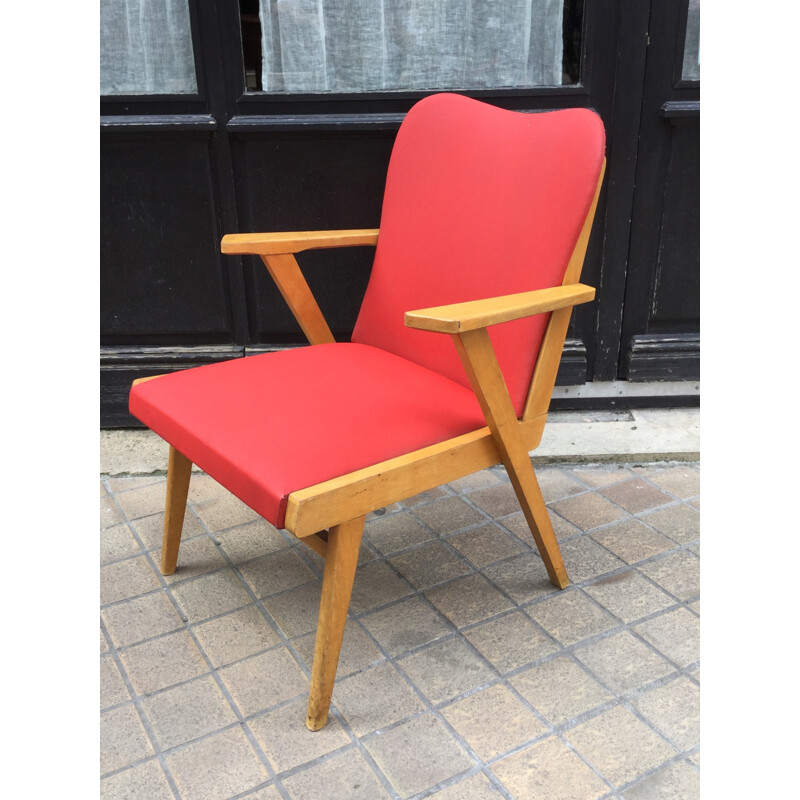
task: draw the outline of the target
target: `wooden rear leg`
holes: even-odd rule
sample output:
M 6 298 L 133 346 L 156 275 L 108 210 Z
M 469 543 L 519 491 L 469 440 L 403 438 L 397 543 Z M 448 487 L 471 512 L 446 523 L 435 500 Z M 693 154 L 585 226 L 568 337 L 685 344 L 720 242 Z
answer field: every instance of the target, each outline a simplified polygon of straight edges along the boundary
M 319 618 L 317 629 L 306 725 L 312 731 L 319 730 L 326 724 L 352 590 L 364 526 L 364 516 L 332 527 L 328 534 Z
M 160 570 L 163 575 L 170 575 L 175 572 L 180 544 L 192 466 L 192 462 L 175 448 L 170 445 L 168 468 L 164 526 Z

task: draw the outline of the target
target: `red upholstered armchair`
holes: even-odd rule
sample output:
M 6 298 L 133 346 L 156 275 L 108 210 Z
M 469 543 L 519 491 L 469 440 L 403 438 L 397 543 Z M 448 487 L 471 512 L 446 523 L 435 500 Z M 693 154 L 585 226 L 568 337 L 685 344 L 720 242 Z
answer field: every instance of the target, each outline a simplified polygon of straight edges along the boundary
M 411 109 L 400 128 L 391 157 L 379 230 L 225 235 L 221 243 L 224 254 L 259 254 L 313 346 L 239 359 L 134 382 L 130 395 L 130 412 L 168 442 L 170 450 L 161 570 L 170 575 L 176 566 L 192 462 L 276 526 L 287 529 L 326 559 L 306 726 L 316 731 L 326 723 L 366 514 L 502 461 L 505 466 L 552 582 L 566 587 L 568 578 L 528 453 L 540 442 L 573 305 L 594 299 L 594 289 L 578 283 L 605 167 L 603 126 L 597 115 L 581 108 L 533 114 L 508 111 L 452 93 L 426 97 Z M 293 256 L 306 249 L 376 244 L 375 263 L 350 343 L 336 343 Z

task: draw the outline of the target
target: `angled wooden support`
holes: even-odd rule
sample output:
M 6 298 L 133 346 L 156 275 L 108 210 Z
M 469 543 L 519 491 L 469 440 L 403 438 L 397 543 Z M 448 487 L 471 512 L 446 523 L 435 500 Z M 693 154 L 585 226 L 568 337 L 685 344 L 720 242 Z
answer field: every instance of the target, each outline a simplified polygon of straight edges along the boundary
M 192 462 L 175 448 L 170 446 L 169 455 L 162 551 L 160 568 L 162 575 L 170 575 L 175 572 L 180 544 L 192 467 Z
M 487 330 L 479 328 L 452 336 L 464 366 L 482 409 L 548 573 L 551 583 L 560 588 L 565 588 L 569 582 L 560 551 L 523 437 L 521 426 L 515 412 Z
M 309 697 L 306 725 L 312 731 L 318 730 L 326 724 L 352 590 L 362 537 L 365 517 L 360 518 L 332 527 L 328 534 L 327 549 Z

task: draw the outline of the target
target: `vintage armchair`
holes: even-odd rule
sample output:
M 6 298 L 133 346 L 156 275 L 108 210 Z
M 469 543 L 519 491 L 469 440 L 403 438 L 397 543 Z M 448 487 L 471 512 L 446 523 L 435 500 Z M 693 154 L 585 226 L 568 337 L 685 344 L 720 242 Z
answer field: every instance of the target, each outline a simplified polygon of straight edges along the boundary
M 204 366 L 135 381 L 130 394 L 130 412 L 170 444 L 161 572 L 175 572 L 193 462 L 278 528 L 285 528 L 326 559 L 306 724 L 313 731 L 326 724 L 366 514 L 492 465 L 504 463 L 552 583 L 563 588 L 569 581 L 528 453 L 540 442 L 573 305 L 593 300 L 595 289 L 578 283 L 605 168 L 603 126 L 597 114 L 582 108 L 532 114 L 509 111 L 453 93 L 424 98 L 409 111 L 396 138 L 388 171 L 380 229 L 224 235 L 223 254 L 259 254 L 312 345 Z M 336 344 L 294 256 L 311 248 L 376 245 L 373 269 L 351 341 Z

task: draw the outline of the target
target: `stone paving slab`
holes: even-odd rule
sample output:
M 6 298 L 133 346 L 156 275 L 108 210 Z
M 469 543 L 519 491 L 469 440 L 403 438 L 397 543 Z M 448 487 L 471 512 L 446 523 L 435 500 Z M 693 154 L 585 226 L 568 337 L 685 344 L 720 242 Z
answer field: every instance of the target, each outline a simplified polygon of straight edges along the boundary
M 271 528 L 203 473 L 192 476 L 186 534 L 175 575 L 165 578 L 157 570 L 165 477 L 155 474 L 101 474 L 100 604 L 101 797 L 182 800 L 373 800 L 563 798 L 567 800 L 699 797 L 699 464 L 694 460 L 601 463 L 551 463 L 536 467 L 572 582 L 563 592 L 552 587 L 518 509 L 508 502 L 508 475 L 496 467 L 371 515 L 366 529 L 329 723 L 321 732 L 310 733 L 304 723 L 323 561 L 288 533 Z M 616 418 L 607 423 L 563 422 L 550 425 L 636 424 Z M 657 426 L 659 413 L 647 411 L 647 425 Z M 135 456 L 135 435 L 125 458 Z

